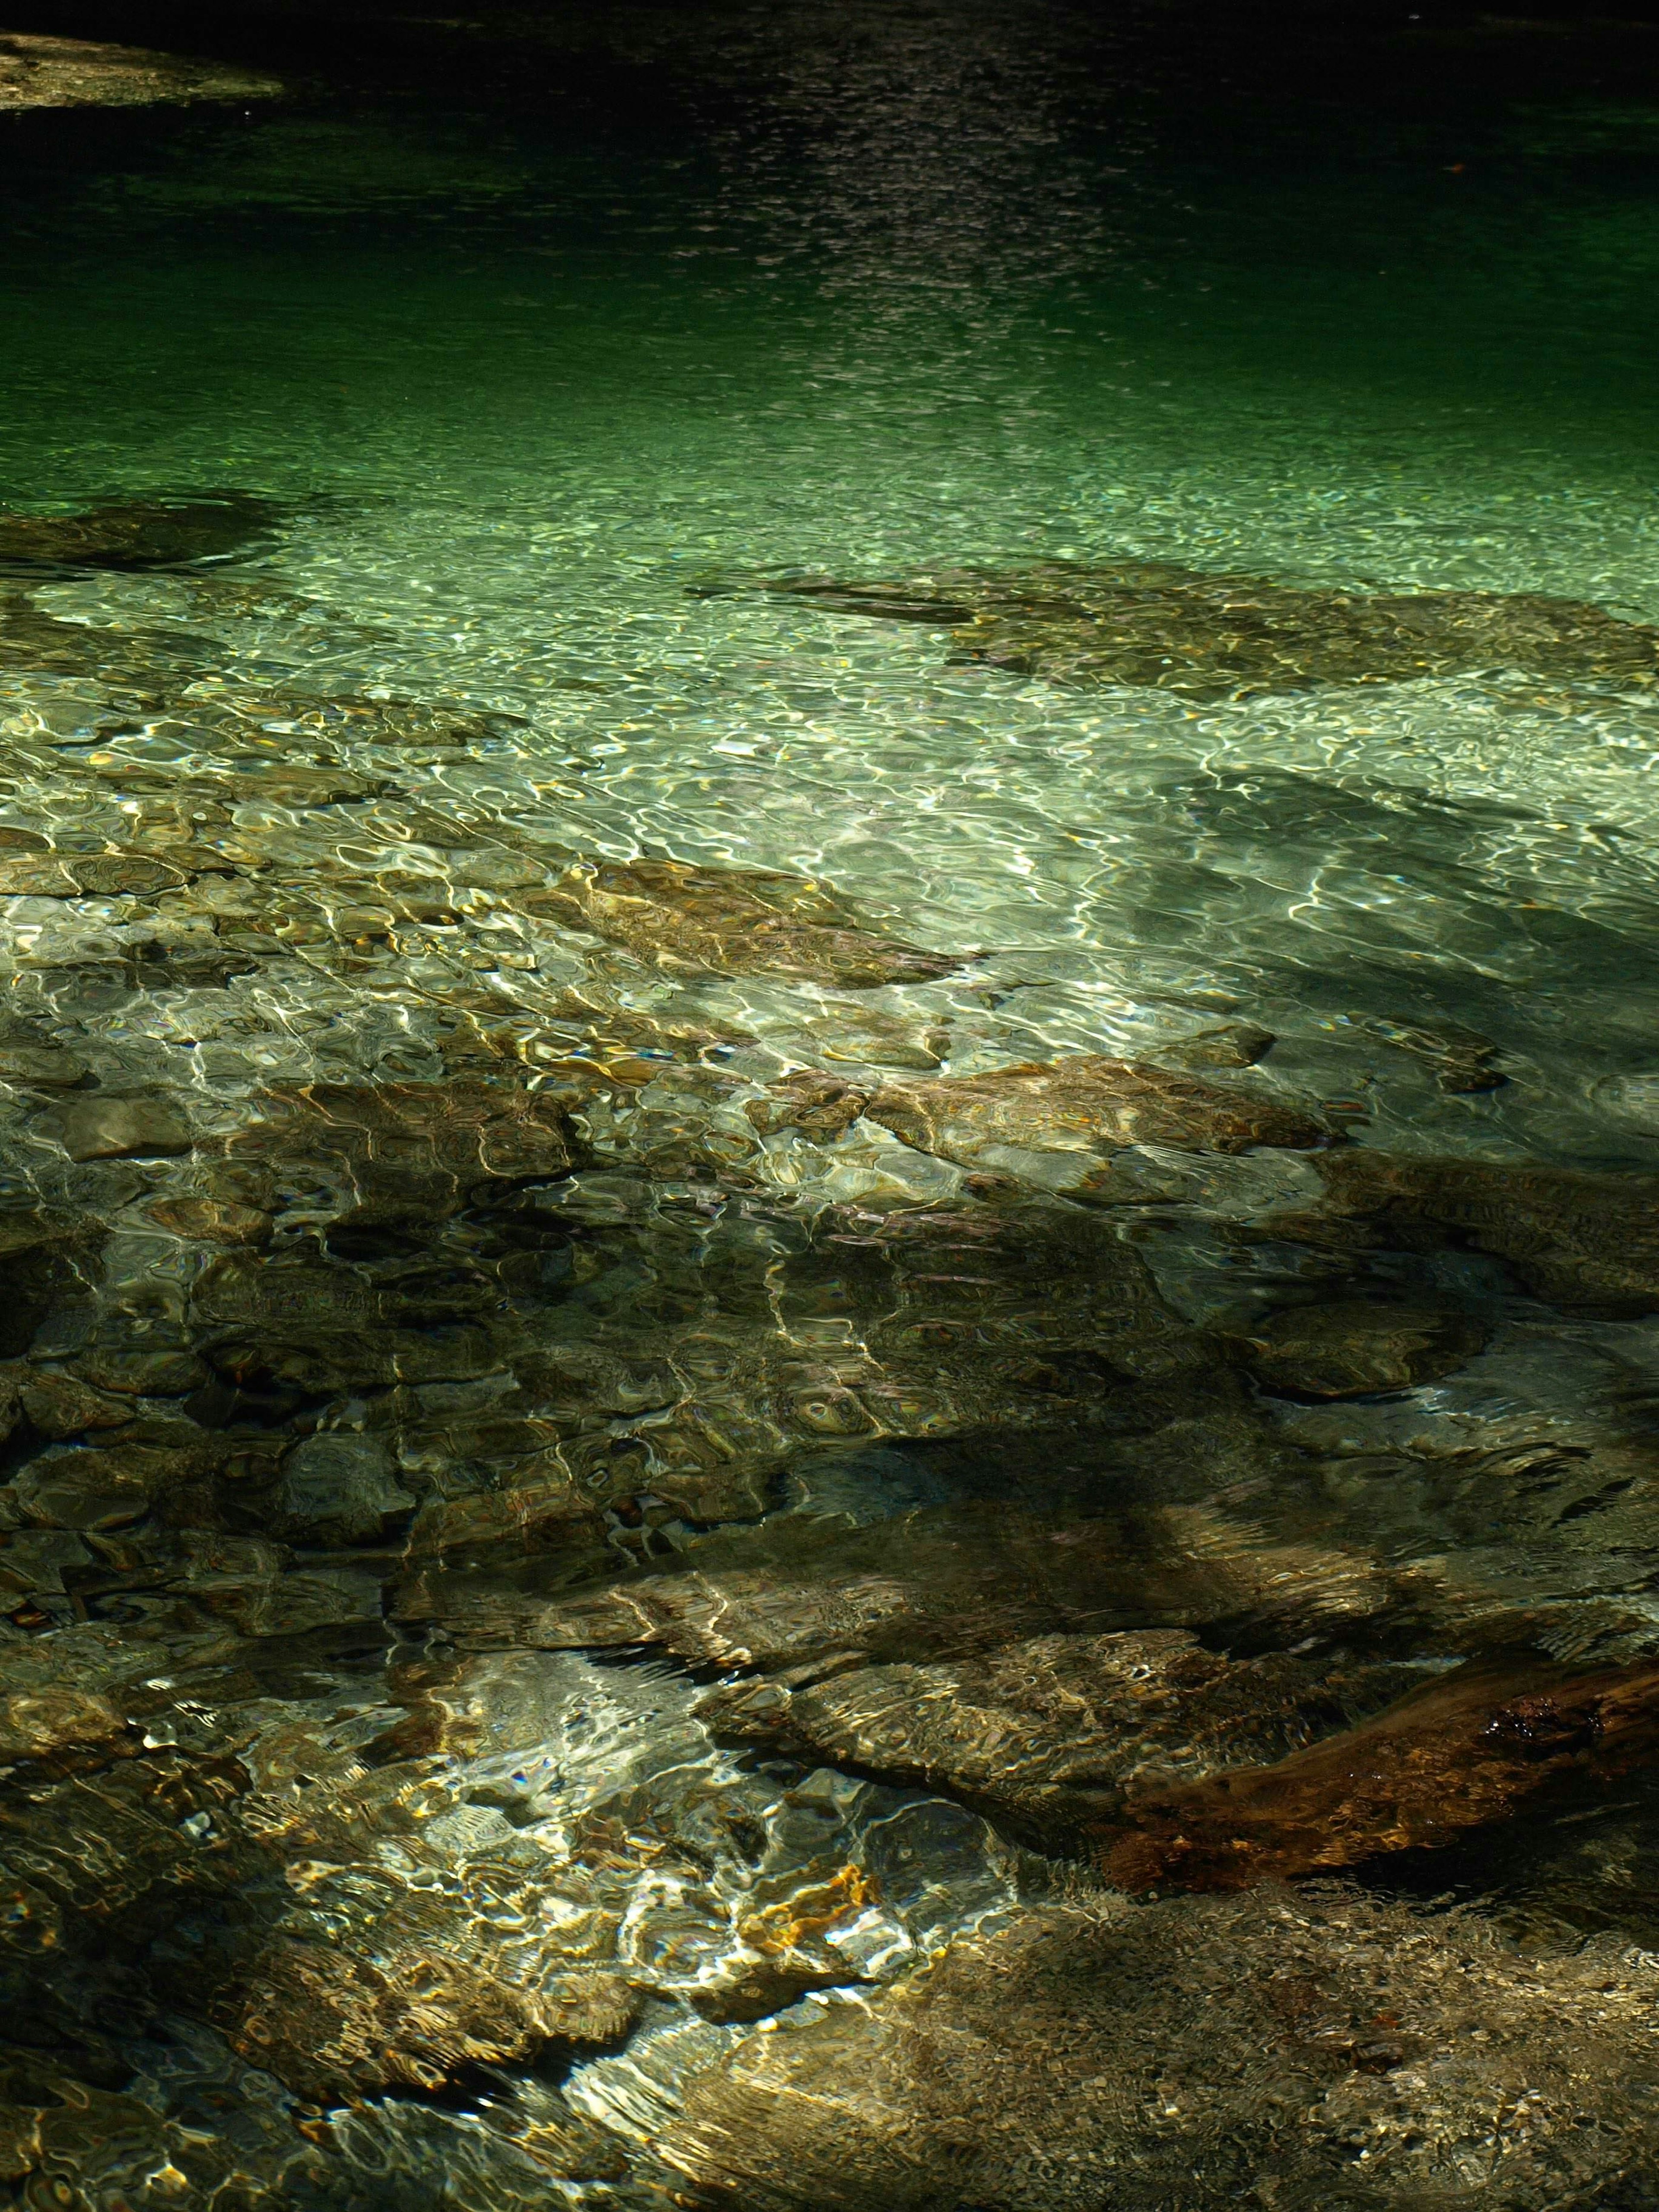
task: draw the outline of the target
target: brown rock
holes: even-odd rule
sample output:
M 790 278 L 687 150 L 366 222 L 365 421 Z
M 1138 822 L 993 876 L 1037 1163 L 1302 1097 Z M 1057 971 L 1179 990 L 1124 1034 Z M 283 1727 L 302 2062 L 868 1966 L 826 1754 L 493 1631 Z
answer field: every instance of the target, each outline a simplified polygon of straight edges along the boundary
M 1648 2166 L 1652 1970 L 1602 1958 L 1516 1955 L 1475 1914 L 1428 1919 L 1352 1893 L 1328 1902 L 1271 1892 L 1244 1899 L 1176 1899 L 1131 1907 L 1105 1896 L 1019 1909 L 945 1945 L 916 1973 L 789 2029 L 747 2034 L 686 2084 L 681 2109 L 653 2136 L 655 2153 L 717 2201 L 769 2212 L 1219 2212 L 1254 2200 L 1314 2212 L 1443 2212 L 1497 2191 L 1494 2203 L 1609 2208 L 1628 2198 L 1627 2177 Z M 1504 2124 L 1528 2091 L 1528 2125 Z
M 862 1110 L 910 1145 L 968 1166 L 1019 1172 L 1022 1155 L 1080 1154 L 1075 1181 L 1085 1194 L 1090 1155 L 1102 1159 L 1117 1149 L 1143 1144 L 1235 1154 L 1257 1146 L 1298 1148 L 1327 1146 L 1334 1140 L 1330 1128 L 1303 1109 L 1268 1094 L 1208 1085 L 1191 1076 L 1146 1064 L 1090 1055 L 1043 1063 L 1026 1063 L 981 1074 L 890 1083 L 868 1099 Z
M 1133 1827 L 1103 1846 L 1103 1864 L 1111 1880 L 1133 1890 L 1169 1884 L 1194 1889 L 1231 1889 L 1354 1864 L 1381 1853 L 1446 1844 L 1469 1829 L 1506 1817 L 1547 1784 L 1570 1778 L 1605 1781 L 1659 1755 L 1659 1666 L 1650 1662 L 1590 1674 L 1543 1665 L 1503 1668 L 1475 1663 L 1431 1681 L 1359 1727 L 1265 1767 L 1254 1767 L 1132 1797 L 1127 1811 Z
M 863 1113 L 872 1094 L 838 1077 L 805 1071 L 785 1077 L 770 1086 L 770 1097 L 745 1104 L 745 1115 L 763 1135 L 787 1127 L 796 1127 L 814 1137 L 825 1138 L 839 1134 Z
M 272 1225 L 272 1215 L 258 1207 L 226 1200 L 187 1196 L 155 1200 L 145 1209 L 151 1219 L 182 1238 L 231 1245 L 258 1245 L 269 1241 Z
M 111 896 L 147 896 L 187 884 L 199 870 L 150 854 L 130 852 L 117 854 L 40 855 L 0 861 L 0 896 L 30 896 L 69 899 Z
M 638 2002 L 621 1977 L 602 1973 L 566 1977 L 556 1991 L 538 1992 L 517 1986 L 434 1938 L 424 1943 L 394 1928 L 383 1932 L 373 1958 L 295 1940 L 273 1944 L 255 1964 L 228 2021 L 232 2040 L 245 2056 L 308 2093 L 335 2099 L 398 2087 L 435 2090 L 471 2064 L 527 2061 L 550 2038 L 600 2045 L 620 2039 L 638 2012 Z
M 30 1372 L 20 1392 L 21 1406 L 35 1429 L 50 1438 L 68 1438 L 88 1430 L 120 1426 L 132 1419 L 131 1406 L 91 1387 L 72 1374 L 39 1368 Z
M 681 972 L 787 975 L 848 989 L 932 981 L 964 965 L 968 957 L 922 951 L 873 933 L 861 926 L 842 901 L 811 879 L 764 872 L 708 870 L 676 861 L 579 863 L 550 890 L 516 901 L 521 908 L 623 945 L 643 959 Z
M 1205 1650 L 1188 1631 L 1152 1630 L 1094 1635 L 1049 1635 L 955 1661 L 855 1668 L 819 1678 L 746 1679 L 711 1692 L 699 1712 L 715 1731 L 803 1759 L 877 1774 L 892 1783 L 946 1790 L 1052 1848 L 1063 1848 L 1150 1775 L 1197 1776 L 1283 1753 L 1382 1706 L 1413 1680 L 1403 1668 L 1335 1666 L 1283 1655 L 1235 1661 Z

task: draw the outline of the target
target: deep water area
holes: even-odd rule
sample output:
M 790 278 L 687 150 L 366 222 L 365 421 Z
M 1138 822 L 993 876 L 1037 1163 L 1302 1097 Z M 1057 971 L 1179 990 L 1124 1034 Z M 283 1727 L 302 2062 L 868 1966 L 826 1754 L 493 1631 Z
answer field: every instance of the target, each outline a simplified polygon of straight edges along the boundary
M 4 108 L 43 47 L 0 44 L 0 2202 L 94 2212 L 1659 2212 L 1659 26 L 1585 15 L 913 1 L 404 12 L 276 0 L 248 10 L 22 8 L 0 31 L 179 48 L 184 89 Z

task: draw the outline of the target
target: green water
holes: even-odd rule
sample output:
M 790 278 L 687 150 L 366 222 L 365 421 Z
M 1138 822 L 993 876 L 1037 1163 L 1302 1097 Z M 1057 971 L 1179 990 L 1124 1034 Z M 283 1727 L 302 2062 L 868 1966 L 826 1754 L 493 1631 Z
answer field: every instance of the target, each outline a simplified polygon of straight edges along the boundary
M 845 1598 L 811 1662 L 833 1682 L 901 1577 L 952 1580 L 1002 1498 L 1010 1589 L 1126 1498 L 1187 1516 L 1142 1601 L 1112 1579 L 1047 1616 L 1000 1589 L 990 1568 L 959 1645 L 916 1629 L 918 1662 L 971 1666 L 1012 1638 L 1189 1632 L 1239 1666 L 1336 1669 L 1323 1704 L 1171 1771 L 1266 1765 L 1460 1665 L 1624 1668 L 1650 1696 L 1658 1318 L 1645 1294 L 1588 1294 L 1547 1272 L 1648 1250 L 1659 1163 L 1659 694 L 1509 669 L 1200 701 L 954 661 L 939 628 L 830 612 L 761 584 L 1134 558 L 1315 589 L 1547 593 L 1659 624 L 1659 115 L 1638 83 L 1507 59 L 1486 86 L 1477 49 L 1390 45 L 1396 76 L 1370 97 L 1364 40 L 1212 79 L 1179 20 L 982 9 L 629 16 L 576 27 L 546 97 L 302 84 L 251 111 L 0 118 L 1 497 L 65 514 L 109 498 L 252 489 L 279 503 L 266 540 L 239 562 L 27 579 L 28 606 L 93 641 L 78 672 L 0 638 L 3 820 L 72 853 L 119 844 L 170 779 L 222 812 L 192 834 L 270 870 L 234 909 L 210 866 L 188 896 L 9 899 L 12 1011 L 110 1093 L 161 1097 L 187 1118 L 198 1152 L 64 1157 L 55 1095 L 18 1079 L 5 1110 L 7 1205 L 96 1219 L 102 1255 L 11 1348 L 82 1384 L 94 1354 L 176 1348 L 190 1377 L 136 1405 L 18 1417 L 5 1485 L 18 1696 L 72 1680 L 135 1716 L 231 1873 L 110 1870 L 149 1847 L 112 1825 L 98 1731 L 70 1723 L 4 1775 L 17 2203 L 143 2212 L 161 2205 L 1146 2212 L 1153 2206 L 1627 2207 L 1659 2203 L 1649 2039 L 1655 1805 L 1638 1748 L 1608 1766 L 1583 1745 L 1538 1802 L 1295 1866 L 1297 1887 L 1129 1905 L 1134 1884 L 945 1753 L 764 1736 L 743 1747 L 695 1709 L 805 1650 L 742 1609 L 773 1583 L 775 1622 Z M 709 1341 L 748 1329 L 818 1360 L 945 1308 L 985 1221 L 1063 1310 L 1044 1342 L 1143 1271 L 1182 1340 L 1236 1344 L 1287 1306 L 1358 1296 L 1472 1316 L 1470 1356 L 1362 1390 L 1275 1387 L 1190 1415 L 1171 1399 L 1161 1446 L 1004 1413 L 993 1353 L 896 1370 L 898 1403 L 850 1452 L 753 1443 L 786 1385 L 725 1411 L 738 1474 L 678 1491 L 667 1460 L 589 1492 L 525 1541 L 464 1515 L 530 1482 L 528 1445 L 479 1442 L 492 1391 L 517 1419 L 538 1358 L 622 1361 L 584 1433 L 630 1453 Z M 1086 1205 L 975 1182 L 870 1118 L 816 1144 L 743 1110 L 793 1069 L 975 1075 L 1068 1056 L 1171 1052 L 1218 1020 L 1270 1031 L 1245 1079 L 1394 1161 L 1593 1170 L 1629 1177 L 1627 1202 L 1482 1242 L 1485 1201 L 1370 1243 L 1296 1229 L 1320 1181 L 1309 1154 L 1155 1146 L 1133 1202 Z M 447 1305 L 501 1249 L 477 1191 L 430 1229 L 293 1184 L 210 1186 L 261 1220 L 318 1339 L 377 1328 L 419 1274 L 391 1367 L 222 1350 L 227 1328 L 299 1328 L 295 1307 L 235 1304 L 240 1232 L 152 1211 L 268 1114 L 273 1085 L 526 1085 L 566 1103 L 595 1158 L 573 1181 L 528 1165 L 514 1249 L 551 1259 Z M 868 926 L 960 959 L 936 980 L 867 990 L 794 975 L 683 972 L 525 913 L 520 888 L 572 856 L 807 875 Z M 1121 1944 L 1073 1973 L 1078 2059 L 1048 2104 L 949 2010 L 939 2098 L 880 2010 L 973 1943 L 1073 1913 Z M 338 1430 L 378 1492 L 360 1525 L 258 1490 L 270 1456 Z M 166 1491 L 99 1513 L 40 1502 L 75 1453 L 170 1453 Z M 448 1959 L 522 1993 L 433 2001 L 435 2029 L 360 1995 Z M 364 780 L 352 804 L 300 805 L 234 779 L 283 761 Z M 300 710 L 308 698 L 441 708 L 465 742 Z M 464 887 L 454 912 L 386 918 L 401 867 Z M 967 1676 L 892 1692 L 900 1711 L 991 1710 Z M 780 2081 L 823 2063 L 831 2122 L 793 2120 Z M 1234 1991 L 1285 1986 L 1286 2040 L 1234 2018 Z M 793 1911 L 784 1978 L 726 2004 Z M 1195 1559 L 1250 1597 L 1169 1595 Z M 1443 1079 L 1466 1032 L 1502 1081 Z M 454 1352 L 458 1331 L 519 1330 L 511 1355 Z M 152 941 L 246 956 L 216 979 Z M 1006 2094 L 1026 2149 L 975 2133 Z

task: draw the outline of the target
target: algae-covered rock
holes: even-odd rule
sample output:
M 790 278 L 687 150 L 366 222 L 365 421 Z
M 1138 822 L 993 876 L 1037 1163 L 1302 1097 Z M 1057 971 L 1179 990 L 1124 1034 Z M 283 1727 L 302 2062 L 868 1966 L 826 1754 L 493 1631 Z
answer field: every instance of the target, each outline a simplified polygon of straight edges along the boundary
M 523 908 L 619 944 L 655 965 L 690 973 L 775 975 L 852 989 L 932 981 L 963 966 L 970 956 L 930 952 L 887 939 L 864 927 L 842 901 L 809 878 L 757 871 L 704 869 L 678 861 L 638 860 L 578 864 L 545 890 L 518 901 Z
M 1451 1372 L 1480 1353 L 1487 1333 L 1475 1318 L 1455 1310 L 1343 1299 L 1280 1311 L 1234 1339 L 1242 1358 L 1267 1389 L 1322 1400 L 1403 1389 Z
M 1317 1165 L 1327 1198 L 1318 1211 L 1275 1217 L 1272 1232 L 1352 1249 L 1388 1246 L 1429 1251 L 1454 1243 L 1501 1258 L 1538 1297 L 1570 1309 L 1613 1315 L 1637 1315 L 1659 1310 L 1659 1176 L 1600 1173 L 1524 1163 L 1411 1158 L 1358 1148 L 1322 1156 Z
M 393 1457 L 384 1439 L 337 1431 L 324 1431 L 305 1439 L 293 1449 L 283 1462 L 277 1500 L 280 1513 L 310 1540 L 331 1529 L 348 1539 L 376 1534 L 386 1519 L 411 1511 L 416 1501 L 397 1480 Z
M 0 574 L 39 569 L 165 570 L 204 561 L 222 561 L 262 544 L 285 515 L 282 502 L 245 490 L 178 495 L 112 499 L 85 510 L 64 514 L 0 511 Z M 0 107 L 4 106 L 4 56 L 13 40 L 0 35 Z M 117 49 L 90 49 L 94 52 L 117 53 Z
M 80 1085 L 88 1072 L 87 1063 L 70 1052 L 57 1048 L 6 1042 L 0 1044 L 0 1080 L 46 1089 L 70 1089 Z
M 1590 604 L 1537 595 L 1457 592 L 1390 592 L 1291 586 L 1144 561 L 1099 565 L 1050 562 L 1002 572 L 945 568 L 903 582 L 841 583 L 824 579 L 786 580 L 766 587 L 836 612 L 950 629 L 953 662 L 978 662 L 1062 684 L 1158 688 L 1201 699 L 1291 692 L 1327 684 L 1398 682 L 1515 666 L 1543 676 L 1648 685 L 1659 679 L 1659 631 L 1624 621 Z

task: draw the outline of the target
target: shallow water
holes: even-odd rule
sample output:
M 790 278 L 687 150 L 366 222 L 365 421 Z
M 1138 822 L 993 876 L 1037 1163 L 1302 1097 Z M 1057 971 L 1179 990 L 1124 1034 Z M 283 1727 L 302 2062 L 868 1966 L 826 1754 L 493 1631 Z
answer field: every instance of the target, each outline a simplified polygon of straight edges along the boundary
M 25 118 L 1 141 L 10 349 L 0 483 L 31 514 L 245 489 L 274 506 L 239 553 L 138 568 L 0 560 L 0 838 L 11 969 L 1 1171 L 17 1292 L 7 1351 L 5 1864 L 13 1891 L 6 2172 L 31 2204 L 651 2207 L 1645 2206 L 1656 2202 L 1652 1705 L 1659 684 L 1521 668 L 1216 696 L 1059 682 L 953 655 L 948 625 L 864 619 L 765 586 L 1152 561 L 1328 592 L 1547 593 L 1655 625 L 1656 112 L 1638 79 L 1514 59 L 1516 29 L 1388 34 L 1379 88 L 1362 38 L 1291 79 L 1225 46 L 1212 81 L 1169 19 L 925 8 L 569 21 L 543 100 L 484 76 L 391 92 L 313 83 L 268 110 Z M 1199 1097 L 1107 1139 L 1042 1121 L 961 1132 L 929 1084 L 1086 1054 L 1137 1061 Z M 614 878 L 668 903 L 595 929 L 595 863 L 705 869 L 717 954 L 672 869 Z M 1214 1133 L 1227 1103 L 1301 1120 L 1241 1145 Z M 1410 1694 L 1398 1771 L 1362 1729 Z M 836 1077 L 828 1124 L 797 1113 L 800 1069 Z M 751 957 L 782 912 L 808 928 L 793 960 Z

